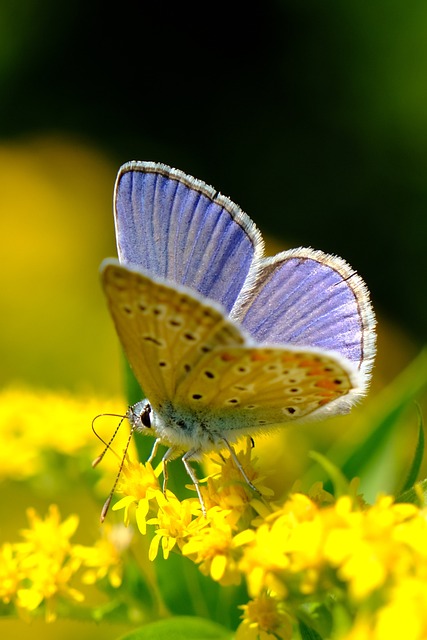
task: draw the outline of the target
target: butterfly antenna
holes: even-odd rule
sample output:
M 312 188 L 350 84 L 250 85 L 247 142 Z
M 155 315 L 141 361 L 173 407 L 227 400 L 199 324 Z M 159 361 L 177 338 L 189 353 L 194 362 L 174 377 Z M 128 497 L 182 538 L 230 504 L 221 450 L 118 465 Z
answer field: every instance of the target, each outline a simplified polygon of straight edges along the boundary
M 117 485 L 120 477 L 123 470 L 126 457 L 127 453 L 135 428 L 136 427 L 132 426 L 130 431 L 124 451 L 120 464 L 119 469 L 114 482 L 113 486 L 107 499 L 105 502 L 101 511 L 100 521 L 103 523 L 105 519 L 110 505 Z M 117 432 L 118 427 L 115 431 Z
M 107 450 L 111 450 L 118 459 L 119 457 L 115 451 L 111 449 L 111 445 L 121 426 L 126 416 L 119 414 L 107 413 L 103 413 L 105 414 L 100 414 L 94 417 L 92 421 L 92 430 L 95 435 L 105 446 L 104 450 L 92 463 L 93 468 L 97 466 L 101 461 L 105 455 Z M 121 419 L 113 434 L 108 443 L 105 442 L 103 438 L 99 435 L 95 429 L 94 422 L 99 418 L 105 416 L 110 416 L 117 417 L 121 418 Z

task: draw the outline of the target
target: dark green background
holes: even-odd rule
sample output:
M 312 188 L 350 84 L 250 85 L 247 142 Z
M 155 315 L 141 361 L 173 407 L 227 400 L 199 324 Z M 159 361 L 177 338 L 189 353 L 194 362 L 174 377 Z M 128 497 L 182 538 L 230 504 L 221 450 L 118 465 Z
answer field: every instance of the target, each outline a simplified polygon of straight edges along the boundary
M 241 205 L 264 231 L 278 237 L 288 246 L 308 245 L 344 256 L 369 283 L 376 308 L 403 324 L 421 344 L 425 339 L 427 320 L 425 247 L 427 235 L 427 7 L 426 0 L 374 2 L 263 1 L 253 5 L 247 2 L 183 3 L 129 1 L 120 3 L 44 0 L 0 0 L 0 134 L 4 140 L 39 132 L 65 132 L 99 146 L 118 165 L 133 158 L 163 161 L 206 180 Z

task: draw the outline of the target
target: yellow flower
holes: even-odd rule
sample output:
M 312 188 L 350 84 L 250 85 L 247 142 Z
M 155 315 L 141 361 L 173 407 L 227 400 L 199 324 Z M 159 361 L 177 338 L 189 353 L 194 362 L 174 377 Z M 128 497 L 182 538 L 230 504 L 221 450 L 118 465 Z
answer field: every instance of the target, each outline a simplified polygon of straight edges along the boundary
M 389 602 L 368 614 L 366 612 L 358 613 L 350 631 L 343 636 L 343 640 L 388 640 L 396 638 L 407 640 L 425 640 L 427 636 L 427 596 L 426 581 L 411 577 L 407 577 L 400 580 L 389 593 Z
M 313 484 L 310 488 L 308 492 L 308 497 L 319 506 L 325 506 L 333 504 L 335 500 L 334 496 L 323 488 L 323 483 L 319 481 Z
M 71 546 L 70 539 L 75 532 L 78 526 L 79 520 L 77 515 L 72 515 L 62 522 L 57 505 L 50 505 L 48 512 L 48 516 L 43 520 L 32 507 L 27 510 L 27 515 L 29 522 L 31 528 L 22 530 L 21 535 L 27 541 L 23 543 L 19 543 L 19 549 L 21 554 L 34 556 L 36 554 L 45 555 L 59 562 L 70 552 Z
M 27 478 L 41 471 L 44 458 L 40 455 L 40 451 L 53 450 L 68 455 L 89 446 L 96 446 L 97 442 L 89 426 L 94 416 L 103 411 L 113 411 L 115 407 L 124 405 L 121 399 L 102 399 L 90 397 L 75 397 L 68 393 L 39 390 L 35 391 L 16 387 L 11 387 L 0 391 L 0 432 L 2 445 L 0 449 L 0 477 Z M 61 423 L 61 428 L 57 428 L 58 418 Z
M 19 558 L 20 576 L 20 584 L 17 588 L 17 606 L 28 611 L 34 611 L 44 602 L 47 622 L 55 619 L 56 615 L 55 611 L 57 598 L 64 597 L 79 602 L 83 600 L 83 595 L 70 585 L 71 580 L 81 566 L 81 559 L 72 556 L 72 547 L 70 540 L 78 525 L 78 516 L 72 516 L 61 522 L 59 511 L 56 505 L 51 505 L 46 519 L 41 519 L 33 508 L 27 510 L 30 527 L 21 532 L 25 542 L 15 544 L 14 547 Z
M 296 573 L 318 565 L 321 551 L 321 528 L 318 518 L 318 508 L 308 497 L 302 494 L 293 494 L 285 503 L 282 508 L 278 509 L 264 520 L 254 533 L 253 539 L 245 546 L 243 556 L 239 565 L 241 570 L 247 576 L 249 591 L 252 595 L 257 595 L 265 588 L 271 589 L 277 594 L 284 596 L 287 592 L 286 580 L 282 577 L 287 573 Z M 307 575 L 301 573 L 301 579 L 307 580 Z M 307 586 L 306 591 L 312 589 Z
M 255 497 L 253 491 L 244 479 L 241 470 L 237 468 L 229 452 L 224 452 L 222 456 L 214 455 L 210 457 L 209 464 L 219 467 L 219 471 L 209 475 L 207 479 L 207 486 L 202 486 L 201 489 L 206 508 L 217 506 L 224 510 L 229 510 L 235 522 L 240 518 Z M 270 497 L 273 492 L 261 484 L 262 479 L 254 465 L 255 460 L 251 460 L 252 451 L 250 439 L 247 439 L 245 448 L 236 452 L 237 459 L 249 480 L 254 484 L 263 496 Z
M 110 583 L 113 587 L 119 587 L 122 582 L 123 565 L 122 556 L 123 552 L 129 545 L 133 536 L 133 532 L 121 525 L 111 526 L 104 524 L 102 530 L 102 536 L 92 547 L 80 545 L 75 545 L 72 550 L 73 556 L 81 559 L 84 567 L 88 569 L 83 573 L 82 581 L 86 584 L 93 584 L 107 576 Z
M 77 558 L 66 561 L 61 564 L 52 558 L 47 557 L 40 554 L 35 554 L 31 560 L 31 564 L 27 562 L 27 566 L 23 565 L 26 570 L 26 579 L 30 582 L 31 586 L 27 588 L 22 588 L 18 590 L 18 596 L 17 605 L 32 612 L 44 601 L 46 609 L 46 621 L 51 622 L 56 619 L 56 602 L 58 595 L 79 602 L 83 601 L 84 597 L 77 589 L 73 588 L 69 584 L 72 578 L 80 567 L 80 562 Z
M 350 630 L 346 634 L 339 636 L 343 640 L 376 640 L 374 627 L 372 619 L 366 615 L 359 615 L 356 619 Z M 395 636 L 390 636 L 385 640 L 390 640 Z M 406 640 L 406 636 L 404 634 L 401 638 Z
M 20 567 L 19 558 L 13 545 L 9 543 L 4 543 L 0 550 L 0 599 L 7 605 L 16 596 L 20 583 L 23 578 L 23 573 Z
M 156 499 L 159 506 L 157 517 L 149 519 L 148 524 L 153 524 L 157 526 L 155 533 L 150 545 L 149 554 L 149 560 L 155 560 L 161 542 L 163 555 L 166 560 L 170 552 L 177 543 L 179 548 L 182 548 L 185 542 L 188 537 L 195 534 L 208 523 L 201 515 L 201 506 L 198 499 L 187 499 L 180 502 L 172 492 L 168 491 L 166 496 L 159 492 L 156 495 Z M 196 515 L 196 519 L 192 518 Z
M 391 638 L 403 638 L 407 640 L 425 640 L 427 636 L 427 588 L 425 578 L 421 580 L 411 577 L 406 577 L 398 582 L 392 590 L 390 600 L 387 605 L 379 610 L 375 626 L 375 640 L 387 640 Z
M 150 463 L 143 464 L 139 462 L 128 462 L 123 469 L 121 480 L 118 486 L 118 492 L 124 494 L 124 497 L 113 506 L 113 511 L 124 509 L 124 522 L 127 527 L 130 521 L 130 515 L 129 510 L 132 505 L 136 505 L 135 515 L 138 528 L 144 536 L 146 532 L 146 520 L 150 508 L 150 504 L 160 492 L 158 477 L 161 472 L 161 465 L 154 471 Z
M 386 496 L 380 497 L 376 504 L 362 511 L 352 511 L 351 499 L 345 495 L 337 501 L 334 512 L 340 519 L 328 533 L 324 548 L 325 558 L 331 565 L 336 567 L 340 578 L 349 584 L 350 595 L 357 600 L 361 600 L 386 583 L 394 573 L 406 572 L 404 565 L 411 564 L 405 539 L 395 541 L 396 531 L 401 538 L 413 528 L 407 524 L 418 515 L 419 511 L 415 505 L 401 504 L 393 504 L 393 498 Z M 424 526 L 425 535 L 427 530 Z
M 292 636 L 292 622 L 290 617 L 284 610 L 283 604 L 278 600 L 264 593 L 240 608 L 244 610 L 243 620 L 236 632 L 236 640 L 291 640 Z
M 233 528 L 227 521 L 228 512 L 222 511 L 216 507 L 212 507 L 207 514 L 207 520 L 209 524 L 197 532 L 182 548 L 183 555 L 190 556 L 195 563 L 200 565 L 200 570 L 206 575 L 210 575 L 212 579 L 219 582 L 223 585 L 240 584 L 240 575 L 236 558 L 239 545 L 233 538 Z
M 258 527 L 258 529 L 253 533 L 252 540 L 248 539 L 243 551 L 243 555 L 239 563 L 239 568 L 246 576 L 248 584 L 249 593 L 255 596 L 259 595 L 263 589 L 268 588 L 285 596 L 286 590 L 284 586 L 276 577 L 279 572 L 289 567 L 289 560 L 284 551 L 284 542 L 289 534 L 288 530 L 284 529 L 278 525 L 273 529 L 269 524 L 265 523 Z

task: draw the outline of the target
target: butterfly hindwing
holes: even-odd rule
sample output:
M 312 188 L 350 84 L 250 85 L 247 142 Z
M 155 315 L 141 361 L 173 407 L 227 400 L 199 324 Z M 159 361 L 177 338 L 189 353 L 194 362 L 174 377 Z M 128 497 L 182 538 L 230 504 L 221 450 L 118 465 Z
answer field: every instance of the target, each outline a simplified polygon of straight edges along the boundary
M 364 374 L 367 383 L 375 352 L 375 319 L 367 289 L 363 281 L 347 263 L 340 258 L 309 249 L 295 249 L 261 261 L 258 281 L 246 303 L 240 306 L 238 301 L 231 315 L 238 318 L 244 328 L 259 342 L 284 343 L 335 351 L 355 364 Z
M 356 367 L 335 355 L 314 349 L 303 349 L 257 346 L 219 347 L 203 357 L 189 374 L 177 387 L 175 399 L 177 406 L 186 407 L 193 412 L 210 415 L 212 424 L 223 422 L 225 430 L 242 430 L 254 428 L 260 429 L 263 425 L 277 425 L 308 416 L 316 412 L 323 414 L 326 404 L 330 415 L 349 407 L 354 401 L 358 391 L 359 379 Z

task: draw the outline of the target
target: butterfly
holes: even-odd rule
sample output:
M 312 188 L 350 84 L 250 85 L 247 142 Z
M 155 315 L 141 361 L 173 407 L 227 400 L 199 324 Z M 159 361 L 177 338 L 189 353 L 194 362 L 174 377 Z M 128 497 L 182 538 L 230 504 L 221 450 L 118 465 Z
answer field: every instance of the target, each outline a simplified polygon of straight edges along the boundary
M 252 220 L 234 202 L 203 182 L 163 164 L 150 162 L 129 162 L 120 168 L 115 187 L 115 225 L 119 259 L 104 260 L 101 269 L 103 286 L 121 345 L 146 397 L 126 412 L 133 429 L 153 434 L 156 439 L 151 459 L 161 443 L 168 447 L 163 459 L 165 474 L 167 461 L 180 454 L 205 509 L 196 476 L 189 462 L 212 450 L 228 449 L 238 465 L 232 445 L 242 436 L 252 436 L 289 423 L 344 413 L 367 391 L 375 353 L 375 318 L 368 291 L 361 277 L 342 259 L 310 248 L 298 248 L 265 258 L 263 238 Z

